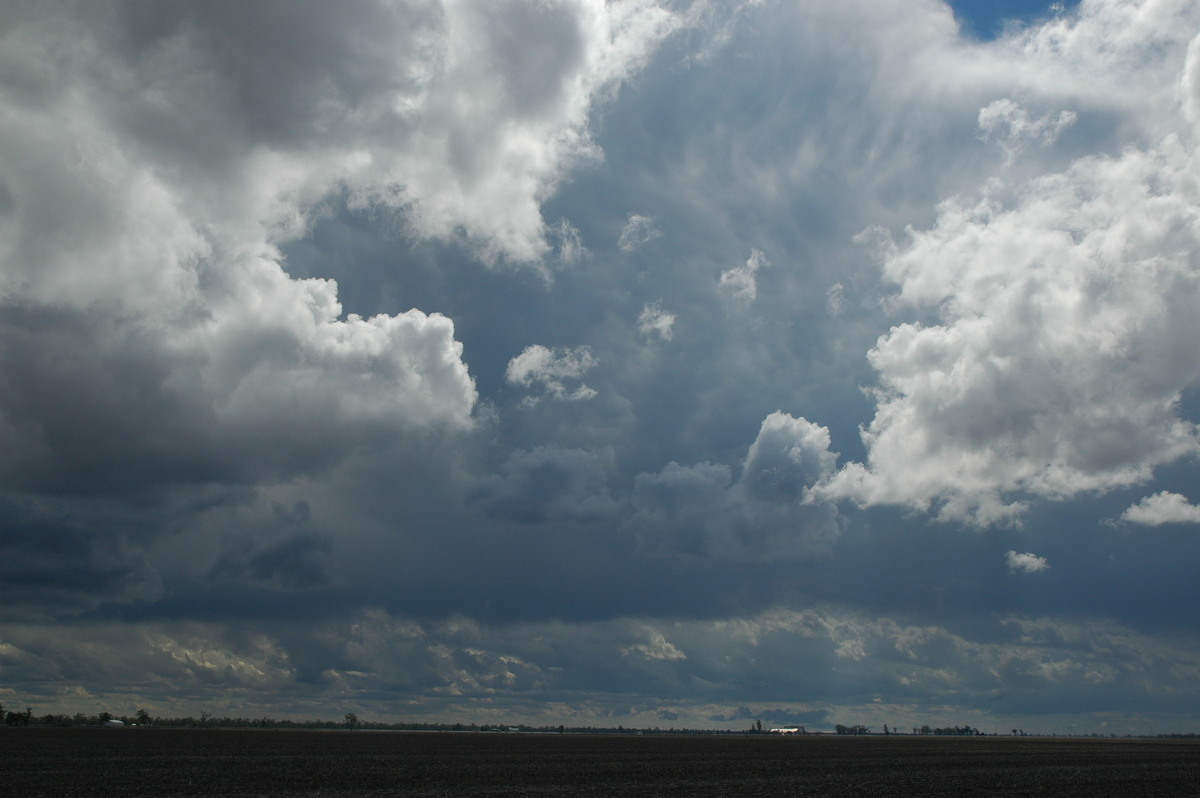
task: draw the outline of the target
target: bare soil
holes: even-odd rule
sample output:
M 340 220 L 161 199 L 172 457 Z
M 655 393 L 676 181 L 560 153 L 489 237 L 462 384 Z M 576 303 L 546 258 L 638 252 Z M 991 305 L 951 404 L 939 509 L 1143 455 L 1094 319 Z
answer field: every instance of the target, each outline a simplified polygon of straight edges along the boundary
M 893 794 L 936 796 L 1200 796 L 1200 740 L 1029 738 L 689 736 L 160 729 L 154 728 L 22 728 L 0 730 L 0 750 L 6 793 L 21 796 L 102 795 L 351 796 L 743 796 L 747 795 L 834 796 Z

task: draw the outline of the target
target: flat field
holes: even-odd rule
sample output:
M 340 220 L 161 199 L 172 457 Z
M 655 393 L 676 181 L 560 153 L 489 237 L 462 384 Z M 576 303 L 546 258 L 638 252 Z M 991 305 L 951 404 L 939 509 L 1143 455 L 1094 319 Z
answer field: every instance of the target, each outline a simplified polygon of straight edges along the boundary
M 1028 738 L 694 736 L 310 731 L 59 728 L 0 729 L 0 753 L 6 794 L 23 796 L 83 795 L 526 796 L 720 796 L 769 795 L 856 796 L 890 793 L 907 795 L 1100 796 L 1200 796 L 1200 742 L 1191 740 Z

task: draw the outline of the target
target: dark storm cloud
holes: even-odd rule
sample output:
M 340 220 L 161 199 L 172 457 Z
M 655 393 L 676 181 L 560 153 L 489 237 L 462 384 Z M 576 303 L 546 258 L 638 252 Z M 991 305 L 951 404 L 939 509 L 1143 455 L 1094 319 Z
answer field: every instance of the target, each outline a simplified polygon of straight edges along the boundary
M 135 539 L 119 528 L 101 528 L 81 522 L 62 510 L 46 508 L 27 500 L 0 500 L 0 603 L 4 620 L 44 619 L 62 615 L 77 615 L 111 603 L 121 605 L 139 601 L 152 601 L 162 596 L 162 582 Z
M 257 529 L 236 532 L 225 540 L 221 553 L 207 575 L 211 578 L 225 578 L 257 582 L 276 583 L 285 588 L 303 588 L 326 583 L 330 580 L 327 563 L 332 552 L 332 536 L 311 530 L 309 505 L 298 502 L 290 509 L 276 503 L 273 509 L 276 530 L 266 532 Z
M 515 452 L 501 467 L 500 474 L 483 481 L 473 496 L 488 516 L 524 523 L 540 523 L 549 520 L 581 520 L 611 518 L 618 509 L 608 490 L 606 471 L 596 454 L 580 450 L 562 450 L 540 447 L 530 452 Z

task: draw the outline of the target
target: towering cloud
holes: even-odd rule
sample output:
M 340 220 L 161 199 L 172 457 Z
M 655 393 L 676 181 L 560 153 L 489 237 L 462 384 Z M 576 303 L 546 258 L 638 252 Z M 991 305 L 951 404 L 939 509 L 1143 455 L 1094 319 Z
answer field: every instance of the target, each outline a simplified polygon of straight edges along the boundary
M 879 339 L 868 357 L 879 375 L 876 416 L 864 431 L 868 463 L 851 465 L 833 481 L 833 493 L 867 503 L 894 502 L 924 509 L 936 504 L 941 518 L 968 518 L 984 524 L 1019 514 L 1027 497 L 1062 497 L 1145 482 L 1157 467 L 1198 451 L 1196 426 L 1178 413 L 1181 394 L 1200 374 L 1200 355 L 1187 343 L 1200 335 L 1195 307 L 1200 298 L 1194 254 L 1200 246 L 1200 195 L 1191 176 L 1199 165 L 1185 106 L 1173 101 L 1176 117 L 1149 115 L 1139 143 L 1118 153 L 1079 157 L 1062 170 L 1041 174 L 1010 187 L 999 181 L 986 184 L 973 196 L 952 197 L 941 204 L 934 227 L 910 231 L 881 249 L 884 274 L 899 287 L 894 301 L 925 318 L 896 325 Z M 1181 45 L 1172 26 L 1185 9 L 1157 3 L 1142 13 L 1132 4 L 1102 4 L 1075 24 L 1059 23 L 1024 40 L 1026 54 L 1054 65 L 1066 56 L 1050 51 L 1051 42 L 1066 41 L 1068 54 L 1093 51 L 1125 102 L 1134 89 L 1098 51 L 1124 13 L 1130 26 L 1153 26 L 1155 35 Z M 1066 112 L 1032 119 L 1007 99 L 985 107 L 979 116 L 986 133 L 1005 121 L 1010 135 L 1057 133 Z M 1132 79 L 1162 76 L 1177 64 L 1139 62 Z M 1180 88 L 1189 93 L 1187 72 Z

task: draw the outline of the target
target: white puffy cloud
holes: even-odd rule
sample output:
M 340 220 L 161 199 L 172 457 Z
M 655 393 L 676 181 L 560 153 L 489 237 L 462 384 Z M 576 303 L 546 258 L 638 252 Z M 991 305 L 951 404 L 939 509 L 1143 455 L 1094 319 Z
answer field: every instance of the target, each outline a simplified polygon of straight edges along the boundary
M 924 507 L 934 500 L 944 501 L 942 516 L 994 521 L 1020 509 L 1002 495 L 1015 492 L 1054 497 L 1146 481 L 1155 467 L 1197 450 L 1195 426 L 1177 416 L 1176 405 L 1183 389 L 1200 375 L 1200 354 L 1184 343 L 1200 336 L 1200 320 L 1192 310 L 1200 295 L 1192 254 L 1200 244 L 1200 195 L 1190 177 L 1196 158 L 1176 140 L 1153 151 L 1130 150 L 1117 158 L 1084 158 L 1066 172 L 1036 180 L 1015 207 L 1007 208 L 987 195 L 975 203 L 945 202 L 935 229 L 915 233 L 885 264 L 886 273 L 901 285 L 900 299 L 919 308 L 936 308 L 938 323 L 903 323 L 881 337 L 869 357 L 880 376 L 877 414 L 863 434 L 870 451 L 869 466 L 851 466 L 837 479 L 838 490 L 868 502 L 889 501 Z
M 719 279 L 719 287 L 735 299 L 747 303 L 751 303 L 757 298 L 757 273 L 762 267 L 770 266 L 770 262 L 762 252 L 756 249 L 752 249 L 751 254 L 743 266 L 736 267 L 722 272 Z
M 506 369 L 506 379 L 511 384 L 528 388 L 541 389 L 541 394 L 527 396 L 525 402 L 529 407 L 536 404 L 543 396 L 563 401 L 578 401 L 592 399 L 597 392 L 582 382 L 583 375 L 596 366 L 597 362 L 588 347 L 552 349 L 541 345 L 532 345 L 510 360 Z M 573 389 L 568 388 L 567 382 L 578 383 Z
M 1031 553 L 1019 553 L 1014 550 L 1009 550 L 1005 556 L 1005 563 L 1011 572 L 1028 574 L 1037 573 L 1049 569 L 1050 565 L 1045 558 Z
M 621 252 L 628 253 L 633 251 L 652 240 L 659 238 L 662 234 L 652 217 L 636 214 L 632 214 L 622 231 L 618 241 L 618 247 Z
M 1119 518 L 1132 523 L 1154 526 L 1172 523 L 1200 523 L 1200 507 L 1191 504 L 1186 496 L 1164 490 L 1143 499 L 1125 510 Z
M 415 309 L 365 318 L 343 314 L 334 281 L 290 278 L 279 247 L 306 233 L 327 202 L 397 218 L 410 234 L 469 240 L 483 259 L 536 263 L 557 239 L 560 260 L 576 263 L 583 252 L 578 231 L 565 222 L 548 229 L 539 208 L 569 167 L 596 155 L 587 127 L 591 107 L 634 70 L 677 24 L 676 16 L 651 1 L 357 2 L 351 8 L 297 13 L 288 4 L 204 2 L 161 4 L 128 0 L 76 8 L 7 8 L 0 62 L 0 239 L 5 403 L 0 418 L 4 471 L 29 483 L 109 458 L 142 463 L 153 459 L 202 479 L 302 471 L 333 462 L 362 444 L 431 428 L 468 428 L 477 396 L 450 319 Z M 89 400 L 45 402 L 45 392 Z
M 915 310 L 923 320 L 899 324 L 878 339 L 868 358 L 879 374 L 876 415 L 862 433 L 869 452 L 867 464 L 852 464 L 832 480 L 832 493 L 867 503 L 897 503 L 924 509 L 936 504 L 940 517 L 990 523 L 1018 516 L 1028 497 L 1064 497 L 1144 482 L 1161 466 L 1198 450 L 1196 426 L 1178 414 L 1182 391 L 1200 376 L 1200 353 L 1187 343 L 1200 337 L 1200 284 L 1194 252 L 1200 251 L 1200 192 L 1193 178 L 1199 162 L 1191 134 L 1165 131 L 1162 110 L 1147 123 L 1147 142 L 1113 155 L 1090 155 L 1012 188 L 993 180 L 974 198 L 954 197 L 941 203 L 934 227 L 907 231 L 905 240 L 883 247 L 883 272 L 899 288 L 896 307 Z M 1076 55 L 1094 45 L 1089 37 L 1126 36 L 1112 29 L 1118 16 L 1138 16 L 1131 4 L 1101 3 L 1086 10 L 1078 24 L 1058 20 L 1027 43 L 1038 59 L 1048 59 L 1043 39 L 1057 29 Z M 1171 4 L 1157 4 L 1129 25 L 1150 25 L 1181 68 L 1185 42 L 1168 26 L 1193 13 Z M 1032 122 L 1016 104 L 991 104 L 980 118 L 1052 131 L 1059 125 L 1046 116 Z M 1156 60 L 1136 66 L 1160 79 L 1171 67 Z M 1132 56 L 1119 50 L 1090 54 L 1111 70 L 1109 60 Z

